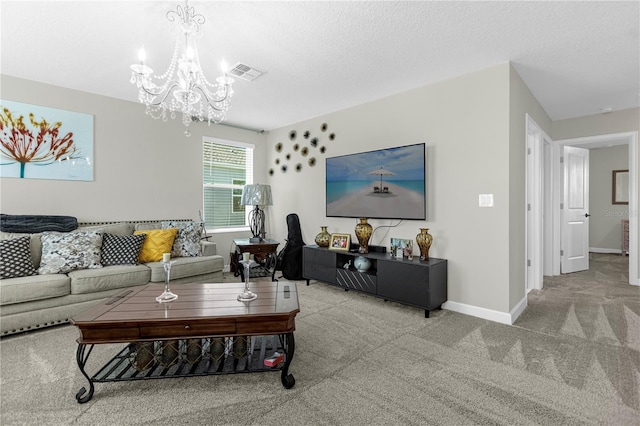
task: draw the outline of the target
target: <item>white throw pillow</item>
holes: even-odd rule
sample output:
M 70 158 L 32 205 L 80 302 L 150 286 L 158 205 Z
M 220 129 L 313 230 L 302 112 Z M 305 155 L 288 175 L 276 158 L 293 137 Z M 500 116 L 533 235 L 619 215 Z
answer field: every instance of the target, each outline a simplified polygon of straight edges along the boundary
M 63 233 L 53 232 L 43 232 L 41 237 L 42 243 L 42 257 L 40 266 L 38 270 L 38 274 L 48 274 L 65 273 L 79 269 L 93 269 L 102 268 L 101 259 L 102 233 L 93 231 L 88 232 L 82 231 L 80 232 Z
M 186 222 L 174 221 L 164 221 L 161 223 L 162 229 L 176 228 L 178 231 L 172 247 L 171 256 L 174 257 L 195 257 L 201 255 L 201 239 L 204 228 L 204 223 L 190 221 Z

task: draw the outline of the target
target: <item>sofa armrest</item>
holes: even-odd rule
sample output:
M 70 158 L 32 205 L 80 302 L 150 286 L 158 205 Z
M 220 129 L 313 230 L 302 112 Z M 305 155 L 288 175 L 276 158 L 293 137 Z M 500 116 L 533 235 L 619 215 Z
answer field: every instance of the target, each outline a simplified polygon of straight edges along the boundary
M 217 246 L 215 242 L 205 241 L 201 241 L 201 251 L 203 256 L 209 256 L 216 255 L 217 253 Z

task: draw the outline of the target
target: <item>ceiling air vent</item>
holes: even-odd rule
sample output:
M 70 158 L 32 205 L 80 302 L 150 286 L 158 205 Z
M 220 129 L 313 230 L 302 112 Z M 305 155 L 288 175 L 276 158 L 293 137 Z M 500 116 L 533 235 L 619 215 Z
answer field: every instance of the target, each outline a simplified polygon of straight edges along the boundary
M 252 67 L 248 65 L 238 62 L 229 70 L 228 74 L 229 74 L 247 81 L 251 81 L 254 80 L 263 74 L 263 72 Z

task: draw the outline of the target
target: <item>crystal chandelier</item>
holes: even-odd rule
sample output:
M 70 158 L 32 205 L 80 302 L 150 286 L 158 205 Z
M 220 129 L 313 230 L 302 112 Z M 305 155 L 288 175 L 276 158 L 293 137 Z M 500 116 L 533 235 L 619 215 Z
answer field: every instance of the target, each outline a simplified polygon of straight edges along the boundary
M 186 127 L 194 120 L 219 123 L 225 118 L 233 93 L 233 78 L 227 76 L 227 65 L 222 61 L 222 75 L 216 79 L 216 83 L 211 83 L 206 79 L 200 64 L 196 43 L 196 38 L 199 34 L 200 27 L 205 21 L 204 15 L 199 14 L 185 1 L 184 7 L 178 5 L 176 11 L 169 11 L 166 15 L 167 19 L 175 24 L 178 32 L 171 62 L 166 72 L 161 75 L 155 75 L 152 69 L 143 63 L 146 57 L 143 47 L 139 52 L 139 63 L 131 65 L 132 75 L 130 81 L 138 87 L 138 100 L 146 106 L 146 113 L 156 119 L 168 120 L 168 116 L 175 118 L 177 112 L 182 114 L 182 122 Z M 185 135 L 190 136 L 190 132 L 186 128 Z

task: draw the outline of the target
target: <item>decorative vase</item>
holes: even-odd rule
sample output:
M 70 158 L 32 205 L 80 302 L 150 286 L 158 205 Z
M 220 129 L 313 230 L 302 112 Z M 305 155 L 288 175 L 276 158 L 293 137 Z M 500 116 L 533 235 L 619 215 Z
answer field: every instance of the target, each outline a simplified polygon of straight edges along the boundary
M 428 233 L 429 228 L 420 228 L 420 233 L 416 237 L 416 241 L 419 247 L 420 251 L 420 260 L 428 260 L 429 258 L 428 254 L 430 248 L 432 244 L 433 239 L 432 235 Z
M 330 243 L 330 238 L 331 234 L 327 232 L 327 226 L 321 226 L 321 232 L 316 235 L 315 240 L 316 244 L 320 247 L 328 247 Z
M 371 267 L 371 263 L 369 259 L 365 257 L 361 256 L 359 256 L 354 260 L 353 264 L 356 269 L 360 272 L 365 272 Z
M 368 253 L 368 246 L 369 240 L 372 234 L 373 228 L 368 222 L 368 218 L 359 218 L 361 222 L 357 224 L 355 228 L 355 234 L 359 242 L 360 247 L 359 252 L 364 254 Z

